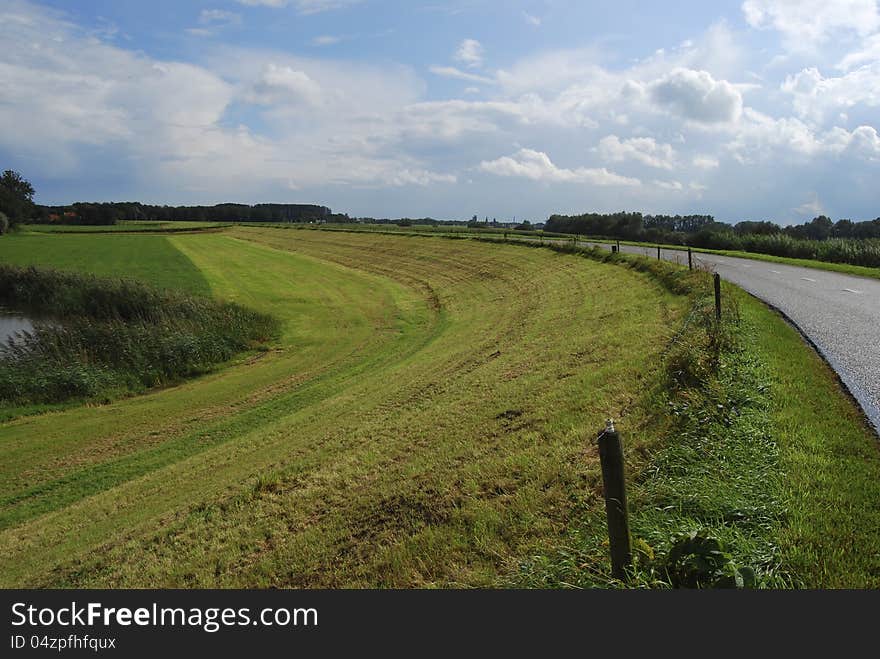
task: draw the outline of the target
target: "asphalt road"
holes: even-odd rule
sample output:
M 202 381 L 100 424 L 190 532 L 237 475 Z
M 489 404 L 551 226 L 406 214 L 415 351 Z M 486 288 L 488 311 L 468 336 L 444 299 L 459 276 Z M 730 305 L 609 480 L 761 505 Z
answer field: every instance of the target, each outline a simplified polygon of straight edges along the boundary
M 723 279 L 737 285 L 785 313 L 818 348 L 859 402 L 880 434 L 880 280 L 808 268 L 710 254 L 694 253 L 695 263 L 702 264 L 719 273 Z M 657 248 L 621 245 L 621 251 L 657 258 Z M 675 250 L 661 250 L 661 258 L 687 265 L 687 252 Z M 611 245 L 588 243 L 609 249 Z

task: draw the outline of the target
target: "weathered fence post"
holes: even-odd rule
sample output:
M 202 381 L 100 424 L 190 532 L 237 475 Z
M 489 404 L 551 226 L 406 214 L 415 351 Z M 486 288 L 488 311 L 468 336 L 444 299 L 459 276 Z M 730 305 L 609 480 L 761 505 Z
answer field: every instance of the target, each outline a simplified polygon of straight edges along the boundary
M 599 434 L 598 440 L 600 459 L 603 477 L 612 569 L 612 574 L 617 580 L 626 578 L 628 569 L 632 564 L 632 555 L 627 504 L 623 449 L 620 434 L 616 431 L 612 420 L 607 420 L 605 429 Z
M 620 250 L 620 242 L 619 238 L 616 242 L 616 250 L 619 254 Z
M 657 249 L 657 259 L 660 260 L 661 260 L 661 248 L 658 244 Z
M 689 270 L 693 271 L 693 265 L 692 252 L 691 247 L 688 247 L 688 262 Z
M 714 278 L 715 304 L 716 320 L 719 321 L 721 320 L 721 278 L 719 273 L 715 273 Z

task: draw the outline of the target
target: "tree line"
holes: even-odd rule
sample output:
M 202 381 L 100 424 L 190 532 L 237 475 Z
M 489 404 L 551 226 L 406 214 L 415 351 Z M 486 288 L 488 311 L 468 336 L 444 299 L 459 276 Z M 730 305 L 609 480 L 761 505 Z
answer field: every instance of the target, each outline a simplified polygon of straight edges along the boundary
M 64 206 L 38 206 L 35 221 L 46 223 L 96 225 L 111 225 L 123 220 L 188 221 L 211 222 L 295 222 L 328 221 L 335 217 L 329 207 L 310 204 L 287 204 L 265 203 L 252 205 L 231 203 L 223 203 L 211 206 L 186 206 L 152 205 L 139 202 L 79 202 Z
M 646 215 L 636 212 L 621 212 L 608 214 L 589 213 L 575 216 L 555 215 L 550 217 L 545 227 L 548 232 L 571 233 L 601 238 L 613 238 L 636 241 L 683 245 L 711 249 L 745 251 L 786 257 L 809 259 L 874 267 L 880 267 L 880 218 L 864 221 L 845 219 L 835 221 L 823 215 L 801 224 L 783 227 L 770 221 L 744 221 L 733 225 L 717 221 L 710 215 Z
M 712 215 L 644 215 L 638 212 L 619 212 L 609 214 L 589 213 L 571 216 L 565 215 L 551 215 L 545 227 L 546 231 L 570 233 L 600 237 L 684 245 L 705 246 L 709 243 L 723 241 L 751 235 L 768 235 L 783 234 L 795 239 L 808 240 L 825 240 L 833 238 L 871 239 L 880 237 L 880 218 L 866 221 L 857 221 L 842 219 L 836 222 L 823 215 L 802 224 L 783 227 L 770 221 L 744 221 L 733 225 L 715 220 Z

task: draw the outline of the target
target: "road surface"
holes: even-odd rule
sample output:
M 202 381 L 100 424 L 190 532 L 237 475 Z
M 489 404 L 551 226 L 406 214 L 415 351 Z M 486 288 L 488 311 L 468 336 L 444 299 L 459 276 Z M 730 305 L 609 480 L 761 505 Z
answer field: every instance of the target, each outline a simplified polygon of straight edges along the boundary
M 734 283 L 785 313 L 816 346 L 859 402 L 876 429 L 880 434 L 880 280 L 848 275 L 827 271 L 754 260 L 694 252 L 695 265 L 702 264 L 719 273 L 724 280 Z M 663 259 L 687 265 L 687 252 L 663 249 L 660 255 Z M 621 245 L 621 251 L 657 258 L 657 248 Z M 611 249 L 609 244 L 585 243 Z

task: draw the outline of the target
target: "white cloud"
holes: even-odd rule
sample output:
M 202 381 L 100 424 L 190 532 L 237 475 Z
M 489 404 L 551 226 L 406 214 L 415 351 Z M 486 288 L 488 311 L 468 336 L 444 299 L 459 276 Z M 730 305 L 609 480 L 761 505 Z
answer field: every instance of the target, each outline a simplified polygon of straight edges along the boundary
M 816 67 L 805 68 L 798 73 L 787 77 L 780 88 L 792 96 L 794 109 L 801 117 L 822 121 L 827 114 L 838 113 L 859 104 L 874 107 L 880 106 L 880 61 L 863 66 L 837 77 L 824 77 Z
M 211 36 L 218 33 L 224 28 L 235 25 L 241 24 L 241 15 L 236 13 L 217 9 L 206 9 L 201 11 L 198 20 L 200 27 L 187 29 L 186 32 L 196 36 Z
M 488 77 L 463 71 L 455 67 L 445 66 L 431 66 L 429 69 L 431 73 L 439 76 L 444 77 L 462 80 L 470 82 L 476 82 L 486 84 L 494 84 L 494 80 Z
M 743 109 L 743 100 L 740 91 L 726 80 L 715 80 L 709 72 L 682 68 L 677 68 L 653 83 L 649 87 L 652 100 L 659 105 L 686 119 L 706 124 L 738 121 Z
M 653 138 L 632 138 L 621 141 L 617 136 L 612 134 L 603 138 L 599 141 L 598 152 L 602 158 L 614 162 L 622 162 L 628 160 L 634 160 L 650 167 L 670 170 L 674 168 L 675 152 L 671 145 L 659 143 Z
M 682 183 L 678 181 L 670 181 L 656 180 L 652 182 L 656 186 L 661 189 L 674 192 L 680 192 L 684 191 L 684 187 Z
M 880 137 L 873 126 L 862 125 L 850 132 L 838 127 L 833 128 L 824 135 L 824 147 L 831 152 L 849 154 L 870 161 L 880 161 Z
M 303 71 L 294 69 L 289 66 L 279 66 L 271 62 L 266 68 L 259 80 L 253 85 L 253 92 L 248 98 L 253 102 L 265 105 L 283 103 L 305 104 L 311 106 L 317 106 L 322 103 L 323 97 L 321 87 Z
M 796 214 L 806 217 L 815 217 L 824 214 L 824 208 L 816 192 L 812 192 L 808 200 L 796 208 L 792 209 Z
M 477 68 L 483 65 L 483 46 L 479 41 L 472 39 L 466 39 L 462 41 L 454 55 L 454 59 L 462 63 L 469 68 Z
M 746 21 L 754 28 L 770 28 L 780 31 L 784 36 L 789 46 L 798 49 L 809 48 L 814 42 L 826 40 L 835 32 L 848 31 L 864 36 L 880 28 L 880 17 L 876 0 L 745 0 L 742 6 Z
M 760 161 L 776 161 L 781 164 L 788 158 L 802 165 L 806 163 L 805 157 L 834 156 L 850 155 L 867 160 L 880 160 L 880 139 L 874 127 L 863 125 L 851 131 L 838 127 L 822 132 L 817 131 L 809 125 L 797 118 L 774 118 L 748 108 L 735 139 L 726 146 L 741 163 L 748 164 Z
M 875 63 L 880 61 L 880 34 L 876 34 L 864 40 L 860 45 L 859 49 L 848 54 L 844 57 L 838 65 L 838 68 L 846 71 L 856 66 L 868 63 Z
M 557 167 L 546 153 L 530 149 L 522 149 L 513 155 L 501 157 L 495 160 L 480 162 L 479 170 L 499 176 L 525 178 L 535 181 L 569 183 L 585 183 L 598 186 L 637 186 L 641 185 L 640 180 L 619 175 L 604 168 L 587 168 L 567 169 Z

